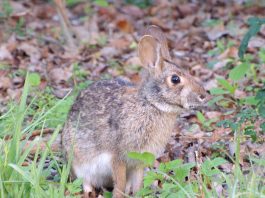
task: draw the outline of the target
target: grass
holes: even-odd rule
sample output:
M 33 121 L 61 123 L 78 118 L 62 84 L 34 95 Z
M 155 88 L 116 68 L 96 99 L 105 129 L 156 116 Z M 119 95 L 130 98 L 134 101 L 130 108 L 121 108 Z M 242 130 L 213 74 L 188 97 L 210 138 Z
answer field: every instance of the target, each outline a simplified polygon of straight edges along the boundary
M 51 115 L 54 115 L 54 111 L 63 104 L 65 104 L 66 98 L 55 103 L 48 109 L 43 108 L 40 112 L 36 113 L 29 124 L 26 119 L 32 109 L 32 105 L 37 101 L 33 98 L 28 106 L 27 103 L 32 87 L 30 80 L 30 74 L 27 74 L 23 92 L 20 103 L 16 106 L 14 104 L 11 109 L 5 114 L 0 117 L 0 122 L 2 126 L 8 126 L 8 130 L 4 131 L 6 133 L 1 133 L 0 150 L 0 197 L 4 198 L 7 197 L 65 197 L 66 191 L 70 197 L 75 193 L 81 191 L 80 181 L 69 182 L 68 178 L 70 170 L 70 162 L 61 164 L 57 157 L 59 153 L 54 153 L 51 149 L 52 144 L 58 136 L 62 125 L 57 126 L 49 141 L 46 143 L 46 147 L 44 150 L 40 150 L 40 143 L 38 139 L 36 139 L 26 146 L 26 143 L 29 142 L 29 138 L 36 127 L 41 127 L 43 130 L 46 125 L 47 118 Z M 54 166 L 59 175 L 59 181 L 47 180 L 48 176 L 52 174 L 51 171 L 52 166 Z M 43 168 L 48 157 L 50 158 L 50 166 L 47 168 Z M 36 152 L 32 157 L 30 151 L 33 147 L 38 147 Z M 8 135 L 12 135 L 10 139 L 4 138 Z M 31 157 L 29 162 L 26 166 L 25 163 Z M 21 141 L 22 136 L 27 137 Z

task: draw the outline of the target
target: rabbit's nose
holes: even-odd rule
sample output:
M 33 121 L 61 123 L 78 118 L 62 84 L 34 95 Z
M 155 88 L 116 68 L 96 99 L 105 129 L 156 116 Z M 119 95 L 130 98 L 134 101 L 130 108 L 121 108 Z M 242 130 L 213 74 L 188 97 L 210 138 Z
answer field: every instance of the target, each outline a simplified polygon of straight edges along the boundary
M 211 95 L 207 92 L 206 94 L 201 94 L 198 96 L 198 100 L 201 102 L 207 102 L 212 99 Z

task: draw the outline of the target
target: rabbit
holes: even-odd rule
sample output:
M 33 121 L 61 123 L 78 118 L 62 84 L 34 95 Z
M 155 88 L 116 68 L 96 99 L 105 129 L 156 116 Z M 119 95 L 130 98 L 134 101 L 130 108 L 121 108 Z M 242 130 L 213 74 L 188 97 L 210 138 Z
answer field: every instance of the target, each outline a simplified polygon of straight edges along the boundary
M 139 161 L 128 158 L 128 153 L 133 151 L 138 152 L 148 152 L 152 153 L 157 157 L 161 155 L 172 133 L 176 119 L 181 113 L 191 109 L 197 109 L 205 106 L 209 98 L 207 91 L 178 65 L 172 62 L 167 43 L 166 37 L 158 26 L 152 26 L 148 27 L 138 44 L 138 55 L 142 64 L 144 71 L 141 82 L 137 85 L 123 79 L 103 80 L 94 83 L 80 93 L 70 111 L 62 133 L 62 139 L 63 147 L 68 157 L 72 155 L 73 159 L 72 166 L 72 170 L 76 177 L 83 178 L 83 186 L 85 197 L 93 196 L 93 189 L 103 187 L 113 187 L 113 196 L 116 198 L 124 197 L 125 194 L 135 194 L 142 186 L 144 170 L 144 165 Z

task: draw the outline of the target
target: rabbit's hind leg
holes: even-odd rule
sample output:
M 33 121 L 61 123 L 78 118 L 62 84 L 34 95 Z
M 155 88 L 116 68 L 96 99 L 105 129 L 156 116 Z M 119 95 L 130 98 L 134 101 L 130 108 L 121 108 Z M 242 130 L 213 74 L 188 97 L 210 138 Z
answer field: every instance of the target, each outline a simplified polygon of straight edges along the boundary
M 91 184 L 91 183 L 85 180 L 83 182 L 83 186 L 84 196 L 82 197 L 87 198 L 96 198 L 96 194 L 95 190 Z
M 117 160 L 113 160 L 112 169 L 113 178 L 114 184 L 113 197 L 116 198 L 123 198 L 124 196 L 126 184 L 126 164 L 124 162 Z

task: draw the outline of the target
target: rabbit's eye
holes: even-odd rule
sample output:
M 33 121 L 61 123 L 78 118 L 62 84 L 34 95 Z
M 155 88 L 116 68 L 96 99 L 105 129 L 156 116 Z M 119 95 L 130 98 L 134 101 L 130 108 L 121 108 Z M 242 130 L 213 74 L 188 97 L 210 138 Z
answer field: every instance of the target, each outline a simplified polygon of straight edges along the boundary
M 180 77 L 176 75 L 172 75 L 171 80 L 172 83 L 175 84 L 176 84 L 180 83 Z

